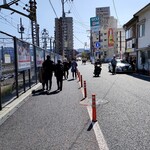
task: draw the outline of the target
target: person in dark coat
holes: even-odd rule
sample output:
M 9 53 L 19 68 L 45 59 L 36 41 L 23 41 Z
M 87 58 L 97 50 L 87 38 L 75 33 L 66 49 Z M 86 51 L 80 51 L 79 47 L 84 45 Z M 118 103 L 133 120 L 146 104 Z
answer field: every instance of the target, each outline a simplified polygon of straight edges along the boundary
M 115 56 L 114 55 L 111 61 L 112 69 L 113 69 L 112 72 L 113 75 L 116 74 L 116 69 L 117 61 Z
M 46 90 L 51 90 L 52 84 L 52 77 L 54 69 L 54 64 L 52 60 L 50 60 L 50 55 L 47 55 L 47 59 L 43 62 L 43 68 L 45 73 L 44 78 L 45 78 Z
M 63 64 L 61 61 L 62 60 L 58 60 L 56 65 L 55 66 L 55 75 L 57 83 L 57 87 L 59 87 L 56 89 L 62 91 L 63 83 L 64 67 Z
M 64 69 L 64 78 L 67 79 L 68 79 L 70 66 L 69 62 L 66 60 L 63 61 Z
M 75 60 L 74 58 L 71 64 L 71 70 L 73 79 L 75 78 L 73 77 L 77 78 L 77 67 L 78 65 L 76 61 Z

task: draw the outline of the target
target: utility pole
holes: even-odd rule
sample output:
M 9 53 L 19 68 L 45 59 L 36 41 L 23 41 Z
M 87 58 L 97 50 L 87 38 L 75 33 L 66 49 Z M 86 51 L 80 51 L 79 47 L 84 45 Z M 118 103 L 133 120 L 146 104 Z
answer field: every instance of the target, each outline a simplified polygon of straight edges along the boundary
M 122 38 L 121 31 L 119 32 L 120 38 L 120 57 L 122 60 Z
M 64 42 L 65 42 L 64 37 L 64 29 L 66 21 L 65 16 L 65 9 L 64 8 L 65 2 L 70 1 L 74 2 L 72 1 L 74 0 L 61 0 L 62 6 L 62 41 L 61 39 L 62 43 L 61 41 L 62 47 L 62 56 L 64 60 L 65 55 Z
M 32 43 L 35 45 L 39 46 L 39 26 L 36 21 L 36 0 L 31 0 L 29 1 L 30 7 L 31 8 L 27 9 L 24 7 L 23 9 L 27 11 L 28 12 L 30 13 L 28 15 L 12 8 L 10 7 L 14 4 L 18 5 L 18 2 L 21 0 L 12 0 L 11 2 L 7 3 L 6 4 L 6 0 L 3 0 L 3 5 L 0 5 L 0 8 L 7 9 L 17 13 L 30 19 L 31 20 L 32 36 Z M 24 6 L 28 6 L 27 4 Z
M 36 15 L 36 7 L 37 9 L 36 5 L 36 3 L 37 5 L 36 0 L 32 0 L 34 1 L 30 0 L 29 2 L 30 6 L 30 15 L 31 21 L 32 35 L 32 43 L 35 45 L 39 46 L 39 25 L 37 24 Z
M 21 39 L 23 39 L 24 28 L 22 24 L 22 19 L 20 17 L 20 26 L 18 26 L 18 31 L 21 35 Z
M 49 39 L 50 39 L 50 52 L 52 52 L 52 44 L 53 43 L 53 50 L 54 50 L 54 41 L 54 37 L 51 36 Z M 52 40 L 52 38 L 53 40 L 52 42 Z

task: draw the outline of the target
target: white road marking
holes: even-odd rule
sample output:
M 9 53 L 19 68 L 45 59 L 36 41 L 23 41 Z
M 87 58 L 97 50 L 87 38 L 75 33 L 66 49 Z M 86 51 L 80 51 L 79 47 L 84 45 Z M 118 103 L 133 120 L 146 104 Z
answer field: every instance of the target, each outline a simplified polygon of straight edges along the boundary
M 109 150 L 108 146 L 107 145 L 106 141 L 100 127 L 98 121 L 93 123 L 93 128 L 96 138 L 96 139 L 98 143 L 99 149 L 102 150 Z M 92 123 L 92 107 L 88 105 L 85 105 L 89 114 L 89 116 Z M 82 87 L 81 90 L 82 93 L 84 98 L 84 91 Z
M 109 149 L 106 142 L 102 132 L 98 123 L 98 121 L 94 123 L 93 124 L 93 128 L 98 144 L 98 145 L 100 149 L 101 150 L 109 150 Z M 87 109 L 91 120 L 92 122 L 92 110 L 91 106 L 87 106 Z

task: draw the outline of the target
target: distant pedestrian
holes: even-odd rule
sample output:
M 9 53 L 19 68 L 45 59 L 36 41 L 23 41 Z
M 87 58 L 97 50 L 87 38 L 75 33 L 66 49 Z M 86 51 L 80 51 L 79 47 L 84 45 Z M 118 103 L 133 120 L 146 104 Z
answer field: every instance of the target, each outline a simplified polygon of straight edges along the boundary
M 67 60 L 65 60 L 63 61 L 64 69 L 64 78 L 67 79 L 68 79 L 69 74 L 70 64 Z
M 113 69 L 112 72 L 113 75 L 116 74 L 116 69 L 117 61 L 115 56 L 114 55 L 111 61 L 112 69 Z
M 59 87 L 56 89 L 62 91 L 63 83 L 64 67 L 63 64 L 61 61 L 62 60 L 58 60 L 56 65 L 55 66 L 55 75 L 57 83 L 57 87 Z
M 52 60 L 50 60 L 50 56 L 48 55 L 47 54 L 47 58 L 43 63 L 43 68 L 45 73 L 44 78 L 45 78 L 46 90 L 51 90 L 52 84 L 52 79 L 54 68 L 54 64 Z
M 71 63 L 71 70 L 73 79 L 76 78 L 77 78 L 77 67 L 78 65 L 76 61 L 75 60 L 74 58 L 73 61 Z
M 135 72 L 136 61 L 135 58 L 131 57 L 130 63 L 132 67 L 132 71 Z

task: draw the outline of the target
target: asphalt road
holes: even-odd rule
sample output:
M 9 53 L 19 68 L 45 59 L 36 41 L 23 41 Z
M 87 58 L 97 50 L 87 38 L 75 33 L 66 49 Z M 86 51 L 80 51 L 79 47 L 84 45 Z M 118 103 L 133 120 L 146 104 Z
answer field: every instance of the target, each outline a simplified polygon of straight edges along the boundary
M 96 94 L 97 106 L 97 119 L 102 132 L 108 147 L 111 150 L 149 150 L 150 148 L 150 89 L 150 77 L 147 77 L 135 74 L 119 74 L 113 75 L 108 72 L 108 64 L 103 64 L 102 69 L 101 76 L 97 78 L 98 77 L 93 77 L 94 66 L 89 63 L 85 65 L 79 65 L 80 73 L 87 84 L 87 91 L 88 99 L 87 104 L 90 104 L 92 95 L 94 93 Z
M 11 116 L 0 126 L 0 150 L 76 150 L 97 150 L 99 149 L 95 135 L 93 130 L 89 128 L 91 121 L 88 114 L 86 107 L 80 104 L 80 102 L 83 98 L 83 97 L 78 80 L 73 80 L 70 73 L 69 79 L 64 81 L 63 90 L 59 92 L 54 91 L 57 89 L 55 76 L 53 79 L 53 83 L 52 90 L 48 96 L 46 93 L 30 95 L 25 101 L 25 103 Z
M 101 149 L 106 150 L 150 150 L 150 91 L 150 78 L 136 74 L 119 74 L 113 75 L 108 72 L 107 64 L 103 64 L 101 75 L 100 77 L 93 77 L 94 66 L 89 63 L 82 65 L 80 60 L 78 63 L 78 67 L 84 81 L 86 81 L 87 94 L 88 98 L 84 99 L 82 93 L 83 91 L 78 80 L 71 80 L 71 73 L 69 79 L 64 81 L 63 91 L 58 93 L 54 91 L 57 89 L 54 78 L 53 83 L 52 92 L 48 95 L 44 93 L 40 95 L 36 94 L 30 96 L 22 106 L 0 126 L 0 150 L 75 150 L 97 150 Z M 97 112 L 97 121 L 95 124 L 91 122 L 91 116 L 90 111 L 92 100 L 92 94 L 96 94 Z

